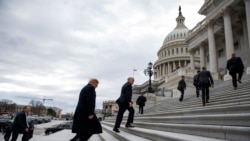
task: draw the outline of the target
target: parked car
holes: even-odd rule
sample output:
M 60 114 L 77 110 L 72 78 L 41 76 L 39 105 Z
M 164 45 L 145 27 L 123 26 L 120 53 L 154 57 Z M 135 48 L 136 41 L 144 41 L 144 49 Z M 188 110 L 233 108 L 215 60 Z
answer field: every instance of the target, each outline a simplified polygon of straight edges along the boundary
M 61 124 L 55 125 L 49 128 L 46 128 L 45 131 L 45 135 L 50 135 L 48 134 L 54 133 L 60 131 L 64 129 L 71 129 L 72 127 L 73 122 L 71 120 L 70 122 L 66 122 Z
M 49 116 L 44 116 L 30 115 L 32 116 L 28 116 L 28 121 L 33 120 L 35 124 L 39 124 L 44 123 L 51 122 L 51 119 L 53 119 Z
M 12 120 L 10 118 L 6 118 L 5 116 L 0 115 L 0 132 L 2 132 L 6 127 L 7 126 L 11 123 L 12 123 Z

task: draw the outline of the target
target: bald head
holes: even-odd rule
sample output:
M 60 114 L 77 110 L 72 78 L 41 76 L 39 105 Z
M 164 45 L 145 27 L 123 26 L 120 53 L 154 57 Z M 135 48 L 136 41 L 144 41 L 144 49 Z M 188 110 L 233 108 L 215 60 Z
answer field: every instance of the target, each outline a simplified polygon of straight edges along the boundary
M 132 77 L 128 77 L 127 81 L 128 81 L 132 86 L 134 82 L 134 78 Z

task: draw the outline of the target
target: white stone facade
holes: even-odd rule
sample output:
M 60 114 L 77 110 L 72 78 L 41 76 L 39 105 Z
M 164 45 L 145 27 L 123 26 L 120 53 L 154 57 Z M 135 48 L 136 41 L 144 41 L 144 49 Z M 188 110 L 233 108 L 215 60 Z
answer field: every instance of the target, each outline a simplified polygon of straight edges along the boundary
M 226 74 L 226 64 L 227 60 L 231 58 L 231 53 L 236 53 L 236 55 L 241 57 L 247 70 L 250 65 L 250 54 L 249 50 L 250 32 L 250 0 L 206 0 L 202 6 L 199 11 L 199 13 L 206 16 L 204 20 L 198 23 L 193 29 L 189 31 L 188 37 L 186 39 L 187 44 L 190 51 L 195 51 L 199 50 L 201 52 L 200 63 L 201 67 L 207 67 L 214 75 L 215 79 L 227 80 L 231 77 Z
M 226 65 L 227 60 L 231 58 L 231 53 L 236 53 L 236 55 L 241 57 L 245 66 L 245 70 L 246 74 L 250 74 L 250 0 L 205 0 L 198 13 L 207 16 L 192 29 L 190 30 L 184 25 L 185 17 L 182 16 L 181 9 L 179 9 L 179 15 L 176 19 L 177 25 L 175 29 L 167 35 L 162 46 L 157 53 L 158 59 L 154 64 L 155 74 L 152 82 L 152 86 L 156 95 L 156 96 L 169 97 L 174 97 L 179 96 L 178 92 L 176 88 L 181 75 L 186 75 L 188 86 L 186 93 L 192 93 L 194 88 L 192 85 L 192 79 L 197 70 L 205 66 L 209 70 L 210 70 L 215 80 L 227 80 L 232 78 L 227 74 Z M 133 89 L 141 88 L 141 93 L 147 93 L 148 81 L 140 85 Z

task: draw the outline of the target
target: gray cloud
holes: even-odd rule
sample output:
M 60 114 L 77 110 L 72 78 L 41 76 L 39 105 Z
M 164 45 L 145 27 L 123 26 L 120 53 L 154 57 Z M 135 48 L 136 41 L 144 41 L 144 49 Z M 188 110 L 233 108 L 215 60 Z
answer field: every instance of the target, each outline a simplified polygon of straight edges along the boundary
M 176 24 L 175 19 L 178 14 L 178 7 L 181 3 L 183 7 L 183 14 L 186 18 L 186 25 L 190 28 L 203 18 L 196 13 L 203 2 L 199 0 L 186 1 L 182 0 L 174 1 L 158 0 L 154 1 L 150 0 L 141 0 L 137 1 L 127 0 L 107 0 L 103 1 L 97 0 L 36 0 L 32 1 L 28 0 L 0 0 L 0 42 L 0 97 L 11 99 L 15 102 L 21 104 L 27 104 L 29 99 L 16 98 L 18 96 L 35 97 L 42 98 L 45 96 L 55 100 L 45 104 L 49 106 L 51 105 L 63 108 L 65 112 L 73 112 L 81 89 L 87 82 L 89 78 L 95 77 L 100 80 L 100 84 L 97 90 L 97 108 L 102 108 L 102 100 L 114 100 L 119 96 L 121 85 L 125 82 L 127 77 L 132 75 L 133 67 L 138 70 L 135 74 L 137 85 L 149 79 L 141 73 L 149 61 L 154 62 L 157 58 L 156 54 L 162 43 L 166 35 L 173 30 Z

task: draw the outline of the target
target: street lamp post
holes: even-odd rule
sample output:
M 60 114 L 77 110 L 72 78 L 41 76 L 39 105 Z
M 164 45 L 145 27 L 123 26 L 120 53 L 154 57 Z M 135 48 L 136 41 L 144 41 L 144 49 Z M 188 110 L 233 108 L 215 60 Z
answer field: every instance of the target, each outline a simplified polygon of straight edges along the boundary
M 153 90 L 151 84 L 151 78 L 153 74 L 153 72 L 154 72 L 152 68 L 153 64 L 150 62 L 149 61 L 147 69 L 144 70 L 144 74 L 147 76 L 149 76 L 149 80 L 148 93 L 153 93 Z

